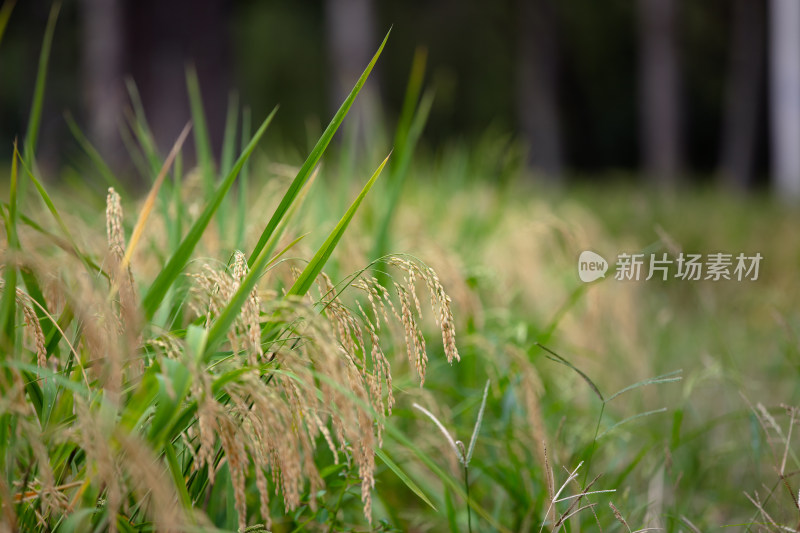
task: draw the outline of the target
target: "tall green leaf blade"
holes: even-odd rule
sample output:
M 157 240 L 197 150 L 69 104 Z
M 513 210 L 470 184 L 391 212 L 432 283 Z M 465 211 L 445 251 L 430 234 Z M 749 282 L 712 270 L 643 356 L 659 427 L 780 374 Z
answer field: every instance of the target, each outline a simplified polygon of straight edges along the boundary
M 80 129 L 70 113 L 65 113 L 65 119 L 70 130 L 76 140 L 92 162 L 108 185 L 113 187 L 119 191 L 126 191 L 125 186 L 118 180 L 109 166 L 97 150 Z
M 304 235 L 297 238 L 288 245 L 276 256 L 269 259 L 269 249 L 262 252 L 250 271 L 241 283 L 238 289 L 209 330 L 204 351 L 206 356 L 210 355 L 219 343 L 224 338 L 240 311 L 268 264 L 275 261 L 302 239 Z
M 23 168 L 28 176 L 35 186 L 47 208 L 53 216 L 75 255 L 81 260 L 89 271 L 93 270 L 88 258 L 80 251 L 67 225 L 60 215 L 53 201 L 40 181 L 36 177 L 29 166 L 23 161 Z
M 227 113 L 222 145 L 221 150 L 221 156 L 219 170 L 219 175 L 226 175 L 232 166 L 236 145 L 238 114 L 238 97 L 234 91 L 229 96 Z M 220 207 L 217 219 L 220 235 L 227 235 L 226 230 L 231 213 L 235 205 L 235 198 L 228 196 L 222 206 Z M 242 175 L 240 170 L 239 184 L 241 184 Z M 228 245 L 233 248 L 232 243 Z
M 236 93 L 232 92 L 229 97 L 227 113 L 221 153 L 220 170 L 220 174 L 227 174 L 232 166 L 236 143 L 236 134 L 238 118 L 238 97 Z
M 420 487 L 412 480 L 408 474 L 399 467 L 388 455 L 385 451 L 380 448 L 375 448 L 375 454 L 385 463 L 388 468 L 394 472 L 403 483 L 423 501 L 435 511 L 437 511 L 435 506 L 424 493 Z
M 144 164 L 140 170 L 146 179 L 154 179 L 157 175 L 161 165 L 160 159 L 153 135 L 148 123 L 141 98 L 137 88 L 133 80 L 129 78 L 126 81 L 126 85 L 134 112 L 133 116 L 129 117 L 130 127 L 136 141 L 138 141 L 145 159 Z M 135 144 L 127 147 L 132 157 L 136 154 Z
M 211 195 L 213 191 L 214 182 L 213 159 L 211 153 L 211 147 L 202 100 L 196 69 L 192 66 L 188 66 L 186 74 L 187 84 L 192 119 L 194 126 L 194 134 L 195 146 L 199 165 L 202 173 L 205 190 L 207 197 Z
M 389 37 L 390 31 L 385 37 L 377 51 L 349 94 L 319 139 L 291 184 L 261 235 L 248 260 L 248 264 L 252 266 L 256 259 L 287 211 L 323 154 L 335 133 L 338 129 L 369 76 Z
M 178 458 L 172 442 L 168 441 L 164 444 L 165 458 L 177 492 L 181 503 L 184 509 L 189 510 L 193 507 L 186 485 L 183 473 L 180 467 Z
M 249 174 L 249 164 L 246 163 L 241 170 L 238 185 L 237 229 L 236 246 L 237 249 L 244 249 L 244 245 L 246 234 L 246 223 L 247 201 Z M 251 125 L 251 115 L 249 107 L 244 108 L 242 115 L 241 141 L 244 145 L 245 139 L 249 138 Z
M 364 198 L 372 187 L 388 161 L 391 153 L 383 161 L 375 171 L 367 183 L 323 244 L 302 272 L 288 292 L 286 296 L 304 296 L 324 267 L 326 263 L 342 236 Z
M 428 118 L 433 102 L 433 92 L 426 92 L 419 104 L 417 111 L 408 129 L 404 131 L 402 138 L 397 139 L 398 145 L 402 147 L 402 151 L 397 152 L 396 157 L 392 164 L 385 212 L 379 224 L 373 257 L 378 258 L 387 254 L 389 248 L 390 230 L 396 208 L 399 203 L 414 151 Z M 378 268 L 382 273 L 386 268 L 379 263 Z
M 400 157 L 405 151 L 406 144 L 409 139 L 409 135 L 414 117 L 418 114 L 417 110 L 419 98 L 421 92 L 427 61 L 427 50 L 424 48 L 418 48 L 415 52 L 412 62 L 411 70 L 395 135 L 395 150 L 399 157 L 391 164 L 392 178 L 394 177 L 394 171 L 399 162 Z
M 28 129 L 24 143 L 24 161 L 31 167 L 33 162 L 41 119 L 45 91 L 46 79 L 51 47 L 57 18 L 60 8 L 60 1 L 52 4 L 42 44 L 39 60 L 33 100 L 28 121 Z
M 13 353 L 15 338 L 16 297 L 17 271 L 16 258 L 10 256 L 7 260 L 4 275 L 4 288 L 0 304 L 0 347 L 8 353 Z M 12 156 L 12 163 L 10 181 L 10 192 L 8 213 L 3 212 L 7 235 L 7 239 L 10 250 L 15 251 L 19 249 L 19 243 L 16 229 L 17 211 L 17 182 L 18 174 L 17 169 L 18 153 L 16 147 Z
M 219 186 L 202 213 L 192 226 L 178 248 L 156 278 L 142 301 L 145 314 L 148 320 L 153 317 L 170 287 L 185 266 L 211 219 L 235 180 L 242 167 L 249 158 L 277 111 L 277 106 L 264 121 L 225 179 Z
M 16 0 L 6 0 L 0 8 L 0 42 L 1 42 L 9 19 L 14 7 Z
M 575 366 L 569 361 L 541 343 L 536 342 L 532 345 L 540 348 L 549 354 L 547 357 L 555 362 L 562 364 L 570 368 L 578 374 L 589 386 L 596 395 L 597 395 L 601 402 L 606 403 L 604 397 L 595 383 L 581 370 Z

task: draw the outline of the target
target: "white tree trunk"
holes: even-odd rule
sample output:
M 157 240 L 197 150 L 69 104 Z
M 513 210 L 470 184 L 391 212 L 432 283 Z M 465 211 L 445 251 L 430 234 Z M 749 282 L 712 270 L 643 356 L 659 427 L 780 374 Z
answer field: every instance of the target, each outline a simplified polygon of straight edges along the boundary
M 772 172 L 774 177 L 775 191 L 782 198 L 800 198 L 800 2 L 796 0 L 772 0 L 770 18 L 770 70 L 771 92 L 770 96 L 772 163 Z

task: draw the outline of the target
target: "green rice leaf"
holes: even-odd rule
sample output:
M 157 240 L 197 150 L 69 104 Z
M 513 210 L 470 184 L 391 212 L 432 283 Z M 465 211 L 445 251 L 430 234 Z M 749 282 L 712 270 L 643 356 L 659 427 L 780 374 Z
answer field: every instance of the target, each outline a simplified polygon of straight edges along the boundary
M 50 52 L 57 19 L 61 4 L 58 0 L 52 5 L 41 48 L 33 100 L 29 116 L 27 132 L 24 143 L 24 161 L 32 167 L 41 120 Z
M 161 166 L 160 160 L 153 136 L 148 124 L 142 102 L 137 88 L 133 80 L 129 78 L 125 81 L 133 109 L 133 116 L 129 116 L 129 123 L 131 131 L 138 142 L 146 161 L 140 161 L 140 170 L 146 179 L 154 179 L 158 172 Z M 134 144 L 130 143 L 128 148 L 133 158 L 138 154 Z M 123 140 L 126 138 L 123 134 Z M 124 128 L 122 131 L 127 132 Z
M 409 475 L 404 472 L 391 458 L 385 451 L 379 448 L 375 448 L 375 453 L 386 465 L 389 469 L 393 471 L 403 483 L 423 501 L 435 511 L 437 511 L 435 506 L 424 493 L 420 487 L 411 479 Z
M 213 192 L 214 180 L 213 159 L 211 153 L 211 145 L 207 127 L 205 114 L 196 70 L 194 66 L 188 66 L 186 72 L 187 86 L 190 104 L 192 120 L 194 127 L 194 137 L 197 156 L 203 179 L 206 194 L 209 198 Z
M 6 0 L 0 8 L 0 42 L 1 42 L 9 19 L 14 7 L 16 0 Z
M 264 121 L 225 179 L 219 186 L 202 213 L 192 226 L 178 248 L 156 278 L 142 301 L 146 318 L 150 319 L 154 316 L 170 287 L 188 262 L 194 249 L 202 236 L 211 219 L 235 180 L 240 170 L 250 156 L 272 120 L 277 110 L 276 107 Z
M 613 425 L 598 435 L 596 439 L 598 441 L 608 434 L 615 430 L 621 426 L 637 419 L 652 415 L 666 412 L 668 408 L 662 408 L 641 413 L 628 417 Z
M 621 395 L 637 388 L 655 384 L 659 384 L 677 382 L 682 380 L 682 375 L 681 377 L 682 370 L 679 370 L 651 378 L 637 382 L 622 389 L 611 396 L 604 401 L 609 402 Z
M 388 161 L 391 154 L 389 154 L 375 171 L 358 196 L 311 260 L 306 266 L 288 292 L 286 297 L 295 296 L 304 296 L 324 267 L 326 263 L 342 236 L 364 198 L 372 187 Z
M 228 332 L 239 312 L 268 265 L 274 262 L 290 249 L 294 247 L 305 235 L 297 238 L 288 245 L 276 256 L 267 261 L 268 255 L 268 250 L 263 251 L 253 267 L 241 283 L 235 294 L 209 330 L 207 339 L 204 345 L 205 357 L 209 357 Z
M 67 241 L 73 252 L 84 264 L 89 271 L 95 270 L 88 259 L 79 249 L 67 225 L 60 215 L 51 198 L 42 184 L 36 177 L 29 166 L 23 161 L 22 164 L 27 175 L 34 184 L 43 202 L 57 223 L 64 237 Z
M 534 345 L 544 350 L 549 354 L 548 358 L 554 361 L 564 365 L 570 368 L 580 375 L 598 397 L 601 402 L 605 403 L 605 399 L 599 389 L 587 375 L 567 360 L 542 344 L 537 341 Z
M 251 267 L 284 216 L 325 151 L 328 145 L 344 119 L 371 72 L 389 37 L 390 31 L 385 37 L 376 53 L 335 115 L 319 139 L 301 168 L 289 187 L 261 235 L 247 262 Z
M 125 191 L 126 187 L 118 180 L 109 166 L 98 151 L 91 143 L 78 126 L 71 114 L 68 111 L 64 116 L 67 124 L 73 136 L 95 166 L 108 186 L 114 187 L 119 192 Z
M 249 164 L 246 163 L 240 172 L 240 177 L 238 181 L 237 225 L 236 241 L 236 249 L 244 249 L 246 233 L 248 188 L 249 174 Z M 242 114 L 241 140 L 242 144 L 250 137 L 251 119 L 251 113 L 249 108 L 245 107 Z
M 187 510 L 192 508 L 192 503 L 186 486 L 186 482 L 182 471 L 172 442 L 167 441 L 164 447 L 166 461 L 182 506 Z
M 238 95 L 233 91 L 229 96 L 228 106 L 221 154 L 220 171 L 221 174 L 227 174 L 232 166 L 234 154 L 235 153 L 238 115 Z
M 4 349 L 6 353 L 13 353 L 15 341 L 16 296 L 17 276 L 17 268 L 14 257 L 9 257 L 3 273 L 4 285 L 2 297 L 0 301 L 0 348 Z M 13 251 L 19 249 L 19 243 L 16 229 L 17 211 L 18 169 L 17 165 L 18 155 L 15 144 L 15 148 L 12 158 L 10 181 L 9 204 L 8 211 L 3 211 L 9 249 Z

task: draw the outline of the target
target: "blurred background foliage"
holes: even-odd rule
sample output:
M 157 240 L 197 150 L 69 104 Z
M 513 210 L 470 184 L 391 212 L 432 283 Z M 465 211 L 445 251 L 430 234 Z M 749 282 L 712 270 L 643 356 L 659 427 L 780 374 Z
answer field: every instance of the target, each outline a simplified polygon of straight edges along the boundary
M 165 151 L 189 117 L 184 74 L 186 64 L 196 64 L 215 145 L 220 147 L 228 93 L 234 89 L 256 117 L 265 116 L 276 103 L 281 106 L 269 144 L 302 150 L 340 102 L 344 88 L 353 82 L 386 31 L 393 27 L 391 40 L 360 106 L 367 139 L 392 128 L 399 114 L 415 49 L 423 47 L 428 55 L 426 84 L 435 91 L 435 101 L 425 130 L 423 148 L 435 151 L 454 141 L 471 143 L 485 136 L 507 137 L 521 143 L 530 170 L 557 179 L 605 180 L 610 176 L 650 175 L 656 183 L 723 181 L 728 187 L 749 188 L 766 183 L 769 170 L 767 32 L 768 3 L 755 0 L 656 0 L 591 2 L 586 0 L 418 1 L 330 0 L 320 1 L 226 0 L 67 0 L 63 4 L 54 41 L 39 158 L 57 168 L 71 138 L 61 113 L 70 109 L 104 156 L 121 166 L 126 158 L 116 131 L 128 101 L 123 81 L 129 75 L 138 86 L 158 142 Z M 28 0 L 17 4 L 0 52 L 0 156 L 9 157 L 13 136 L 25 130 L 39 49 L 51 2 Z

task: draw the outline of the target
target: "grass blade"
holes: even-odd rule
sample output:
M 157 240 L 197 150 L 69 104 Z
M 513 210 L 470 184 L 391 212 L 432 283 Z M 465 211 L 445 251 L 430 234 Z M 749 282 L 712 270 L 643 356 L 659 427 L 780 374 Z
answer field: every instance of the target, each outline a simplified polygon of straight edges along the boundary
M 154 281 L 143 300 L 145 315 L 148 320 L 153 317 L 170 287 L 185 266 L 211 219 L 235 180 L 239 172 L 252 153 L 277 111 L 277 106 L 264 121 L 225 179 L 219 186 L 202 213 L 192 226 L 176 251 Z
M 610 427 L 597 436 L 595 440 L 599 440 L 606 435 L 610 433 L 619 427 L 632 421 L 637 419 L 655 414 L 663 413 L 667 411 L 667 408 L 662 408 L 637 414 L 624 419 Z
M 88 265 L 93 272 L 103 275 L 105 274 L 101 269 L 101 267 L 88 256 L 84 254 L 78 254 L 76 250 L 67 242 L 62 238 L 50 232 L 28 217 L 21 213 L 19 215 L 19 221 L 44 236 L 53 241 L 54 244 L 63 250 L 71 254 L 75 254 L 81 261 Z
M 0 42 L 1 42 L 9 19 L 15 5 L 16 0 L 6 0 L 0 8 Z
M 220 174 L 226 175 L 229 171 L 233 163 L 236 143 L 236 133 L 238 117 L 238 95 L 233 91 L 229 96 L 227 113 L 221 153 Z
M 244 245 L 246 236 L 246 221 L 249 174 L 249 164 L 246 163 L 241 170 L 238 185 L 237 229 L 236 246 L 237 249 L 244 249 Z M 241 141 L 244 146 L 245 139 L 250 138 L 251 118 L 250 108 L 245 107 L 242 114 L 242 118 Z
M 465 466 L 468 466 L 473 454 L 474 449 L 481 426 L 486 404 L 490 383 L 488 379 L 483 394 L 481 405 L 470 441 L 465 461 Z
M 376 236 L 375 248 L 373 252 L 373 257 L 384 257 L 389 250 L 390 230 L 392 221 L 404 187 L 414 150 L 426 123 L 433 103 L 433 92 L 426 92 L 421 101 L 417 112 L 414 116 L 410 129 L 400 143 L 403 147 L 402 153 L 398 153 L 396 158 L 392 165 L 385 212 L 380 222 Z
M 465 491 L 461 484 L 455 480 L 451 476 L 438 466 L 432 458 L 421 450 L 400 431 L 391 424 L 387 423 L 386 426 L 387 433 L 396 441 L 410 451 L 423 463 L 445 484 L 456 494 L 461 498 L 489 524 L 490 524 L 493 530 L 505 533 L 510 533 L 510 530 L 501 524 L 485 509 L 472 498 L 468 499 Z
M 147 121 L 142 101 L 137 88 L 133 80 L 129 78 L 125 81 L 133 109 L 133 115 L 128 117 L 130 128 L 132 132 L 139 144 L 149 167 L 149 171 L 145 168 L 141 169 L 144 173 L 143 177 L 149 180 L 151 175 L 156 176 L 160 166 L 160 160 L 154 138 Z M 132 146 L 128 148 L 132 156 L 136 153 Z
M 380 458 L 392 472 L 394 472 L 402 482 L 424 502 L 435 511 L 437 510 L 433 503 L 428 498 L 421 489 L 388 455 L 385 451 L 379 448 L 375 448 L 375 455 Z
M 112 186 L 119 191 L 126 191 L 125 186 L 118 180 L 109 166 L 83 133 L 78 126 L 71 114 L 68 111 L 64 116 L 67 124 L 73 136 L 98 170 L 108 186 Z
M 184 128 L 173 146 L 158 175 L 145 201 L 133 230 L 122 261 L 119 267 L 120 271 L 124 270 L 130 262 L 133 252 L 136 248 L 143 232 L 145 225 L 154 206 L 160 187 L 164 180 L 174 160 L 180 151 L 191 127 L 191 123 L 188 123 Z
M 76 242 L 63 219 L 62 219 L 51 198 L 42 184 L 36 177 L 29 166 L 22 161 L 23 168 L 30 179 L 33 183 L 46 206 L 56 221 L 58 225 L 68 242 L 74 253 L 84 264 L 88 270 L 94 270 L 92 263 L 79 249 Z
M 251 267 L 270 238 L 281 220 L 315 167 L 352 105 L 367 79 L 383 49 L 389 37 L 389 31 L 377 51 L 349 94 L 314 147 L 285 194 L 262 233 L 247 262 Z
M 17 276 L 16 257 L 9 257 L 7 261 L 4 274 L 4 288 L 2 297 L 0 301 L 0 347 L 8 353 L 13 353 L 15 337 L 16 294 Z M 18 155 L 15 142 L 14 152 L 12 156 L 12 163 L 10 181 L 10 192 L 8 213 L 3 212 L 5 221 L 9 248 L 13 251 L 20 249 L 16 230 L 17 208 L 17 193 L 18 169 L 17 165 Z
M 28 166 L 32 167 L 41 120 L 45 89 L 47 72 L 51 47 L 57 19 L 60 8 L 60 2 L 55 2 L 51 8 L 46 28 L 39 59 L 37 75 L 34 92 L 34 96 L 30 112 L 28 123 L 28 129 L 24 143 L 24 160 Z
M 294 216 L 302 207 L 312 187 L 319 172 L 320 168 L 318 166 L 314 171 L 297 197 L 295 201 L 281 220 L 275 231 L 267 242 L 260 255 L 271 256 L 282 236 L 285 229 L 294 217 Z
M 564 358 L 542 344 L 536 341 L 533 346 L 537 346 L 545 351 L 549 354 L 548 358 L 554 361 L 562 364 L 570 368 L 580 375 L 595 393 L 602 402 L 605 403 L 605 399 L 599 389 L 586 374 Z
M 267 251 L 263 252 L 240 285 L 237 291 L 221 313 L 210 329 L 204 350 L 206 357 L 210 355 L 219 343 L 224 338 L 239 312 L 266 268 L 299 242 L 306 235 L 302 235 L 294 240 L 278 254 L 267 262 L 269 256 Z
M 182 471 L 180 467 L 179 461 L 172 442 L 167 441 L 164 448 L 166 461 L 181 503 L 184 509 L 190 510 L 192 507 L 192 503 L 186 487 L 186 482 Z
M 678 370 L 672 372 L 651 378 L 637 382 L 622 389 L 611 396 L 605 401 L 608 402 L 625 393 L 637 388 L 654 384 L 677 382 L 682 380 L 682 375 L 681 377 L 682 370 Z
M 302 272 L 288 292 L 286 296 L 304 296 L 309 289 L 329 258 L 333 250 L 337 245 L 358 208 L 366 195 L 372 187 L 388 161 L 391 154 L 389 154 L 378 167 L 362 190 L 326 240 Z
M 197 154 L 198 164 L 201 170 L 206 196 L 209 199 L 213 191 L 214 181 L 213 159 L 211 153 L 211 147 L 198 79 L 196 70 L 194 66 L 188 66 L 186 73 L 187 87 L 190 105 L 192 119 L 195 125 L 194 134 L 195 146 Z

